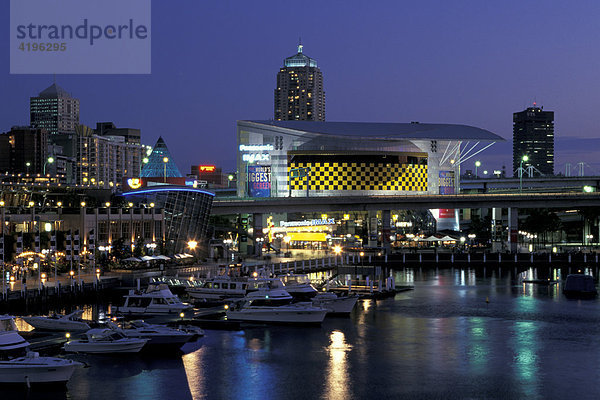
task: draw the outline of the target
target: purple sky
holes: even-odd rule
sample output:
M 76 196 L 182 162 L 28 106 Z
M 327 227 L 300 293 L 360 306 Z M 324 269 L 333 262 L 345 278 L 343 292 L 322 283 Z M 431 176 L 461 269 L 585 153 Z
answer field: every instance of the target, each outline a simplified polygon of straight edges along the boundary
M 325 79 L 327 121 L 427 122 L 467 124 L 487 129 L 509 140 L 486 151 L 480 158 L 486 170 L 498 169 L 504 164 L 510 172 L 511 159 L 512 114 L 535 101 L 556 114 L 556 172 L 564 171 L 564 164 L 585 161 L 600 174 L 600 138 L 596 117 L 600 108 L 600 22 L 600 4 L 596 1 L 471 1 L 365 2 L 331 1 L 273 2 L 190 1 L 152 1 L 152 75 L 59 75 L 56 82 L 81 100 L 81 123 L 94 126 L 97 121 L 113 121 L 119 126 L 142 128 L 143 141 L 151 145 L 162 134 L 183 173 L 188 173 L 190 164 L 213 163 L 232 171 L 235 167 L 235 121 L 239 119 L 272 119 L 275 78 L 284 58 L 295 53 L 298 36 L 302 37 L 305 54 L 317 59 Z M 0 23 L 6 33 L 0 41 L 0 131 L 8 131 L 12 125 L 28 124 L 28 99 L 51 84 L 51 75 L 9 75 L 9 1 L 0 4 Z

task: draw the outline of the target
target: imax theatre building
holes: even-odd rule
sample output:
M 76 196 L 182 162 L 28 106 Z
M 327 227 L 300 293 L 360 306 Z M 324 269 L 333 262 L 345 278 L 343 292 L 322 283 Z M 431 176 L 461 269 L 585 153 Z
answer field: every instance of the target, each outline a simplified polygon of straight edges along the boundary
M 486 130 L 466 125 L 402 123 L 317 122 L 309 121 L 237 121 L 237 142 L 238 197 L 281 197 L 379 195 L 458 194 L 460 165 L 503 138 Z M 458 219 L 455 210 L 431 210 L 437 221 L 437 230 L 458 230 Z M 271 221 L 276 228 L 293 222 L 303 222 L 302 216 L 295 216 L 296 221 Z M 412 221 L 402 221 L 403 217 L 396 214 L 395 223 L 401 223 L 406 227 Z M 369 230 L 369 243 L 374 245 L 373 228 L 364 228 Z M 335 229 L 329 229 L 327 235 L 335 237 Z M 356 217 L 345 215 L 337 218 L 349 220 Z M 356 216 L 361 220 L 374 218 L 372 216 Z M 310 216 L 304 216 L 306 220 L 310 220 Z

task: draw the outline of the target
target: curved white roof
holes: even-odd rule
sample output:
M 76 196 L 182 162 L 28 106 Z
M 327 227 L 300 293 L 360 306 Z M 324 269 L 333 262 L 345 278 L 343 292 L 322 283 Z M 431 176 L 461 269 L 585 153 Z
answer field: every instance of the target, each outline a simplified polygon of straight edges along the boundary
M 283 121 L 261 120 L 238 121 L 238 122 L 262 125 L 267 129 L 271 127 L 280 128 L 323 135 L 360 137 L 372 139 L 377 138 L 395 140 L 401 139 L 422 140 L 474 140 L 488 142 L 506 141 L 503 138 L 487 130 L 467 125 L 415 123 L 382 123 L 360 122 L 330 122 L 308 121 Z

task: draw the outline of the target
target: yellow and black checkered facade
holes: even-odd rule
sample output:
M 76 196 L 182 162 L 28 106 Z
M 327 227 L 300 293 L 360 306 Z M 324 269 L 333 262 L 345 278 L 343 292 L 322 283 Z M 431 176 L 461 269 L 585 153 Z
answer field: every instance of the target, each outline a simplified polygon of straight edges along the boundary
M 310 168 L 309 190 L 340 191 L 358 190 L 369 191 L 402 191 L 423 192 L 427 190 L 427 165 L 356 162 L 292 162 L 288 166 L 288 180 L 291 190 L 306 190 L 306 177 L 290 176 L 290 170 L 300 168 Z

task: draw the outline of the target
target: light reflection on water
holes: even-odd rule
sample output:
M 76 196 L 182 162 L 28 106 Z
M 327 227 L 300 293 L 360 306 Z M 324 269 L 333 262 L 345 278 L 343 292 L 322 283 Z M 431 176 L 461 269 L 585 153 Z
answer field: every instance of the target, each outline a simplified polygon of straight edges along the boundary
M 346 343 L 344 333 L 338 330 L 333 330 L 330 335 L 330 344 L 326 349 L 329 354 L 329 360 L 326 375 L 326 382 L 324 398 L 334 400 L 342 400 L 350 398 L 348 391 L 349 387 L 349 376 L 347 358 L 347 353 L 351 351 L 353 347 Z

